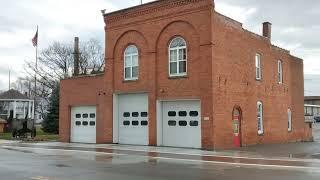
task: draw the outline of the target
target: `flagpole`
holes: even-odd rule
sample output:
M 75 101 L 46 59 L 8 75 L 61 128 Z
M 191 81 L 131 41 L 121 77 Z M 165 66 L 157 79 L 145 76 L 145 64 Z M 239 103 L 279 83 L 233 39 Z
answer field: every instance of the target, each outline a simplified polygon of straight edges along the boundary
M 35 84 L 34 99 L 34 105 L 33 103 L 34 109 L 33 119 L 35 122 L 36 108 L 36 104 L 35 106 L 36 100 L 37 84 L 37 80 L 38 64 L 38 25 L 37 27 L 37 38 L 36 42 L 37 40 L 36 45 L 36 56 L 35 67 L 36 65 L 35 70 Z

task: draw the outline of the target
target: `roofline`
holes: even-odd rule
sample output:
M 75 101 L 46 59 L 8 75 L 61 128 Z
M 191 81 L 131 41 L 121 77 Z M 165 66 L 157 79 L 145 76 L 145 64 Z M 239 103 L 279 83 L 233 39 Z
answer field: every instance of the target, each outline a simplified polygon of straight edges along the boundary
M 305 96 L 304 99 L 307 100 L 320 100 L 320 96 Z
M 0 99 L 0 101 L 26 101 L 24 102 L 29 101 L 35 101 L 32 99 Z
M 159 3 L 160 0 L 156 0 L 156 1 L 149 2 L 138 5 L 133 6 L 122 9 L 107 13 L 103 14 L 104 17 L 115 14 L 123 12 L 129 10 L 134 9 L 136 8 L 145 6 L 153 4 Z
M 103 73 L 94 74 L 86 75 L 82 75 L 74 76 L 63 79 L 60 80 L 63 81 L 75 79 L 87 78 L 94 77 L 103 76 L 104 75 L 104 71 Z
M 314 105 L 308 104 L 304 104 L 304 107 L 316 107 L 320 108 L 320 105 Z

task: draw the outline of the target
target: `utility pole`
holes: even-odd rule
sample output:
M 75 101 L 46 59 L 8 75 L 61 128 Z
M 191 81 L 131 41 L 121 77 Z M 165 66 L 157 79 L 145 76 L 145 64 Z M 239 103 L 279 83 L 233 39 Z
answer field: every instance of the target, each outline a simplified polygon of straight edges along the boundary
M 140 1 L 141 6 L 143 3 L 143 1 L 141 0 Z
M 9 67 L 9 91 L 11 88 L 11 71 Z

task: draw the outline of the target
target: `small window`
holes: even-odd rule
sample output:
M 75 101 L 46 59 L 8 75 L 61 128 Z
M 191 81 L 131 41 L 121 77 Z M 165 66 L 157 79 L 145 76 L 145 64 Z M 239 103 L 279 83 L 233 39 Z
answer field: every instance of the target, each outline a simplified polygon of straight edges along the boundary
M 134 126 L 138 126 L 139 125 L 139 121 L 132 121 L 132 125 Z
M 125 126 L 129 126 L 130 125 L 130 121 L 123 121 L 123 125 Z
M 76 114 L 76 118 L 81 118 L 81 114 Z
M 123 117 L 130 117 L 130 113 L 128 112 L 124 112 L 123 115 Z
M 95 124 L 95 121 L 90 121 L 90 126 L 95 126 L 96 122 Z
M 148 121 L 141 121 L 141 126 L 147 126 L 148 125 Z
M 187 112 L 185 111 L 179 111 L 179 116 L 182 117 L 186 117 L 187 116 Z
M 176 112 L 174 111 L 169 111 L 168 114 L 169 117 L 175 117 L 176 116 Z
M 132 117 L 139 117 L 139 112 L 132 112 Z
M 195 127 L 199 125 L 199 122 L 197 121 L 190 121 L 189 125 L 190 123 L 190 126 Z
M 278 83 L 281 84 L 283 83 L 283 74 L 282 61 L 279 60 L 278 63 Z
M 262 76 L 261 71 L 261 55 L 260 54 L 256 54 L 255 59 L 256 74 L 256 80 L 261 80 Z
M 264 133 L 263 126 L 263 106 L 261 101 L 258 101 L 257 104 L 257 114 L 258 130 L 258 134 L 261 135 Z
M 77 121 L 75 122 L 76 126 L 80 126 L 81 125 L 81 121 Z
M 90 116 L 87 114 L 83 114 L 82 117 L 84 118 L 88 118 Z
M 193 117 L 197 117 L 199 115 L 198 111 L 190 111 L 189 116 Z
M 83 126 L 87 126 L 88 125 L 88 121 L 83 121 L 82 124 Z
M 141 117 L 148 117 L 148 112 L 141 112 Z
M 179 126 L 187 126 L 188 122 L 187 124 L 187 121 L 179 121 Z
M 288 115 L 288 131 L 291 132 L 292 130 L 292 114 L 291 109 L 288 109 L 288 113 L 287 111 Z
M 169 122 L 168 120 L 168 125 L 171 126 L 176 126 L 176 121 L 172 120 L 170 120 Z
M 91 113 L 90 116 L 90 118 L 95 118 L 96 117 L 95 113 Z

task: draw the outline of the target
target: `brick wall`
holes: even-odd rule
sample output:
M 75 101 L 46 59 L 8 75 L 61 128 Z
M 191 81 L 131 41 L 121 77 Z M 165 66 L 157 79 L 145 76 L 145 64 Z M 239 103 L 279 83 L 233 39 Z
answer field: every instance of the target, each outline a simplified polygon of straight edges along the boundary
M 241 28 L 241 24 L 238 24 L 220 14 L 216 13 L 213 19 L 213 87 L 213 92 L 214 102 L 213 106 L 214 116 L 214 145 L 219 148 L 233 148 L 232 115 L 233 106 L 239 106 L 242 111 L 242 145 L 248 145 L 266 143 L 280 143 L 310 139 L 310 130 L 305 128 L 303 109 L 303 64 L 302 60 L 292 57 L 287 51 L 271 45 L 269 39 L 249 32 Z M 264 134 L 258 136 L 257 127 L 257 101 L 263 101 Z M 258 82 L 255 78 L 255 57 L 256 53 L 261 54 L 262 80 Z M 277 75 L 277 64 L 278 60 L 282 60 L 283 70 L 283 83 L 279 85 Z M 293 131 L 288 133 L 288 120 L 287 111 L 289 107 L 292 111 L 292 119 Z M 303 131 L 307 131 L 307 135 L 303 135 Z
M 201 99 L 201 118 L 208 117 L 207 121 L 202 120 L 202 148 L 233 148 L 232 112 L 235 106 L 240 107 L 242 116 L 242 145 L 249 145 L 263 143 L 281 143 L 291 141 L 308 140 L 313 135 L 303 120 L 303 61 L 291 56 L 288 51 L 271 45 L 269 39 L 244 30 L 242 24 L 215 12 L 213 0 L 162 0 L 108 14 L 105 17 L 106 64 L 104 76 L 64 80 L 61 85 L 60 134 L 61 140 L 68 141 L 70 132 L 70 106 L 82 104 L 98 104 L 97 137 L 97 142 L 112 142 L 113 100 L 113 94 L 147 92 L 149 96 L 149 145 L 156 145 L 156 100 Z M 188 48 L 187 76 L 182 78 L 169 78 L 168 73 L 168 46 L 172 38 L 180 36 L 186 40 Z M 131 44 L 137 45 L 139 52 L 139 79 L 135 81 L 124 81 L 124 59 L 123 55 L 126 47 Z M 256 104 L 258 100 L 262 101 L 264 106 L 264 135 L 259 136 L 257 132 Z M 255 53 L 261 54 L 262 66 L 262 81 L 255 81 Z M 277 84 L 277 60 L 283 61 L 283 84 Z M 293 125 L 293 131 L 289 134 L 287 126 L 287 108 L 292 109 Z M 99 92 L 104 92 L 99 96 Z
M 105 131 L 101 128 L 101 124 L 103 128 L 103 122 L 104 117 L 102 117 L 103 113 L 101 113 L 104 109 L 103 105 L 100 101 L 104 99 L 103 75 L 96 75 L 98 76 L 86 77 L 80 77 L 63 80 L 61 81 L 60 88 L 59 126 L 59 135 L 60 141 L 65 142 L 70 142 L 71 108 L 73 106 L 78 106 L 97 105 L 97 131 L 98 131 L 97 135 L 101 142 L 105 142 L 107 138 L 102 137 Z

